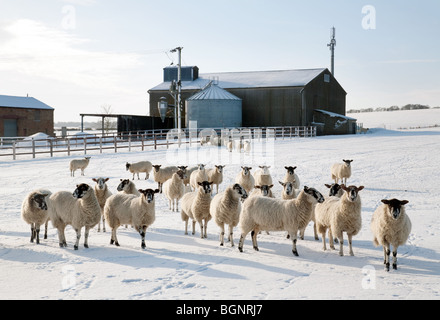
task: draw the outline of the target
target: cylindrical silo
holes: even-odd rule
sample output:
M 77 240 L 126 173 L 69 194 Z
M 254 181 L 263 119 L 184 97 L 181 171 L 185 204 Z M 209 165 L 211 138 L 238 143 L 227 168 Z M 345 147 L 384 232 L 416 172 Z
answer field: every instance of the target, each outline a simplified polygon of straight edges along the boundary
M 214 84 L 211 84 L 201 91 L 195 94 L 186 100 L 186 127 L 188 127 L 189 121 L 197 121 L 197 128 L 203 128 L 236 127 L 242 127 L 242 99 L 239 98 Z

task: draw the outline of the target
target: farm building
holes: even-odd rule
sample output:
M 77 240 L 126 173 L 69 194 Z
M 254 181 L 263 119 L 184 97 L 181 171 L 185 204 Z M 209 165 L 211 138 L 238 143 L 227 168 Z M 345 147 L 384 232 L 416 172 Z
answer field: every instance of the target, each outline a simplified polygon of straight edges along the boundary
M 54 132 L 54 109 L 42 102 L 32 97 L 24 97 L 0 95 L 0 136 L 5 137 L 28 136 L 40 132 L 53 136 Z
M 305 126 L 312 125 L 314 121 L 314 110 L 318 109 L 345 116 L 346 108 L 346 92 L 327 68 L 269 71 L 212 73 L 200 74 L 197 66 L 182 67 L 182 100 L 184 106 L 188 107 L 188 99 L 208 86 L 210 82 L 214 82 L 218 87 L 223 89 L 240 99 L 242 104 L 242 127 L 269 126 Z M 150 115 L 158 116 L 158 102 L 161 97 L 166 97 L 170 105 L 174 105 L 174 100 L 169 93 L 171 81 L 177 79 L 177 67 L 164 67 L 164 81 L 148 91 L 150 98 Z M 183 117 L 182 124 L 187 123 L 185 110 L 183 110 Z M 211 101 L 205 101 L 210 109 Z M 223 125 L 217 122 L 217 128 Z M 324 132 L 332 132 L 331 128 Z M 342 133 L 335 130 L 334 134 Z

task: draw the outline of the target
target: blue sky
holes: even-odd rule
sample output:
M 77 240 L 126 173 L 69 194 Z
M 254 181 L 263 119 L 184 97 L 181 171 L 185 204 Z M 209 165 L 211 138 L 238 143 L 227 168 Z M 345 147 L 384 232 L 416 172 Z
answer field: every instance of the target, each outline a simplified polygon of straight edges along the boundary
M 380 1 L 334 0 L 288 1 L 234 0 L 210 1 L 188 0 L 184 1 L 96 0 L 0 0 L 0 94 L 23 96 L 27 94 L 55 107 L 55 121 L 80 120 L 79 113 L 101 113 L 103 105 L 111 105 L 114 113 L 146 114 L 148 107 L 148 90 L 162 81 L 162 69 L 178 58 L 168 50 L 182 45 L 183 65 L 197 65 L 201 73 L 218 72 L 273 70 L 330 67 L 330 52 L 328 47 L 331 26 L 336 27 L 335 76 L 347 92 L 347 109 L 351 109 L 420 103 L 440 107 L 440 45 L 438 39 L 440 32 L 440 0 L 408 1 L 396 0 Z

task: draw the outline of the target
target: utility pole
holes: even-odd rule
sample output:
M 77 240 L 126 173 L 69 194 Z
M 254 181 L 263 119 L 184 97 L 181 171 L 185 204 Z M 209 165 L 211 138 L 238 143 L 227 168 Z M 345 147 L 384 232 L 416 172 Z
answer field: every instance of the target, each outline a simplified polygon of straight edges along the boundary
M 332 27 L 331 30 L 331 42 L 326 46 L 330 47 L 331 53 L 331 72 L 334 77 L 334 53 L 336 44 L 335 35 L 335 27 Z
M 181 81 L 181 52 L 183 48 L 181 47 L 175 47 L 177 48 L 171 50 L 171 52 L 178 52 L 178 71 L 177 90 L 177 105 L 176 107 L 177 111 L 178 125 L 179 133 L 181 129 Z

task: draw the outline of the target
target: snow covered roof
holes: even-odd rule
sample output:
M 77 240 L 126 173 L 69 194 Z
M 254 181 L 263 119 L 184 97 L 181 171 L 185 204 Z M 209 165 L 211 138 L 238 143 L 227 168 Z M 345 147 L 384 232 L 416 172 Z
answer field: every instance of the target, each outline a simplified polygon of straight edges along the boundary
M 324 68 L 320 68 L 316 69 L 281 70 L 271 71 L 237 72 L 212 73 L 200 74 L 196 80 L 192 81 L 182 81 L 182 90 L 195 90 L 204 88 L 211 80 L 215 80 L 221 88 L 227 89 L 240 88 L 254 88 L 277 87 L 301 87 L 306 85 L 324 71 L 327 70 Z M 169 90 L 170 82 L 163 82 L 148 91 L 160 91 Z
M 331 117 L 337 117 L 342 118 L 348 120 L 352 120 L 357 121 L 357 119 L 353 118 L 340 114 L 324 110 L 320 109 L 315 109 L 314 111 L 320 112 L 327 115 Z
M 24 97 L 14 96 L 0 95 L 0 107 L 20 108 L 33 109 L 38 109 L 53 110 L 55 109 L 42 102 L 32 97 Z
M 188 97 L 187 101 L 198 100 L 241 100 L 241 99 L 216 85 L 211 83 L 211 84 L 199 92 L 198 92 L 189 98 Z

